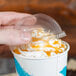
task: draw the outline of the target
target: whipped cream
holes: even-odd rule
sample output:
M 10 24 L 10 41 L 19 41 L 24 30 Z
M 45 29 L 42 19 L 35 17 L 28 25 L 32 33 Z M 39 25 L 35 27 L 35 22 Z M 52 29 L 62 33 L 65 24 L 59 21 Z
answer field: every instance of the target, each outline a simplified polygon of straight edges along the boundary
M 63 53 L 66 49 L 66 45 L 63 43 L 61 39 L 57 39 L 53 33 L 50 33 L 50 31 L 46 32 L 48 31 L 46 31 L 42 28 L 37 28 L 39 29 L 34 29 L 32 32 L 32 39 L 30 43 L 26 45 L 24 45 L 17 47 L 13 50 L 16 54 L 18 54 L 22 55 L 26 57 L 32 57 L 39 58 L 46 57 L 55 56 L 57 54 Z

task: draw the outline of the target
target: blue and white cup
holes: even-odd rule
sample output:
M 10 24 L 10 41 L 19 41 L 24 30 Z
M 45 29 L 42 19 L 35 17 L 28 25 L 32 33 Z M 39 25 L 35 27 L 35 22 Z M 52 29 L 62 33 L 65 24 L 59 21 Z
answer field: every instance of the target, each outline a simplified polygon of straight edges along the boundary
M 52 57 L 39 59 L 38 58 L 36 59 L 37 58 L 31 59 L 33 58 L 27 58 L 21 55 L 19 55 L 15 53 L 12 51 L 12 52 L 14 56 L 14 58 L 16 69 L 18 76 L 66 76 L 67 64 L 68 50 L 69 52 L 70 47 L 68 43 L 66 42 L 64 42 L 67 47 L 67 50 L 66 48 L 65 52 L 62 53 Z

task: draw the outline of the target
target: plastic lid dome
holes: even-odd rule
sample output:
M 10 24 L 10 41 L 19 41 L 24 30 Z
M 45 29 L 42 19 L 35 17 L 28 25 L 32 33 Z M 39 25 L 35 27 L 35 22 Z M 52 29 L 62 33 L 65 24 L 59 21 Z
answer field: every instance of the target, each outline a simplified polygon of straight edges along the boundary
M 51 33 L 55 34 L 57 38 L 61 38 L 65 36 L 66 36 L 66 34 L 61 28 L 59 24 L 51 17 L 45 14 L 40 14 L 42 13 L 38 14 L 35 14 L 35 16 L 37 19 L 36 25 L 40 25 L 42 27 L 47 31 L 48 30 L 50 30 L 50 34 Z

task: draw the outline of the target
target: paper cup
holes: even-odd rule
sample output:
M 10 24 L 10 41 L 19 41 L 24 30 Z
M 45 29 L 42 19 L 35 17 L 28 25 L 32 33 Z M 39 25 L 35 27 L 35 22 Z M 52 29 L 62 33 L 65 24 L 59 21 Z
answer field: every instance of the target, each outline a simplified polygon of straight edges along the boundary
M 67 62 L 68 52 L 70 48 L 69 44 L 63 41 L 67 47 L 66 51 L 60 54 L 56 54 L 58 55 L 52 57 L 39 59 L 37 58 L 38 59 L 34 58 L 33 59 L 31 58 L 27 58 L 21 55 L 15 54 L 12 50 L 12 52 L 14 56 L 14 58 L 16 69 L 18 76 L 66 76 Z

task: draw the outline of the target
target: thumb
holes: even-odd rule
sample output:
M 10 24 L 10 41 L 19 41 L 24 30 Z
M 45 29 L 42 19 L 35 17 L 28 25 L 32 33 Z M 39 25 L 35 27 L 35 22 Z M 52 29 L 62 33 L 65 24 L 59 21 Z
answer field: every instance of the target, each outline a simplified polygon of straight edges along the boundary
M 14 32 L 10 33 L 8 40 L 9 39 L 9 42 L 7 43 L 7 45 L 22 45 L 22 44 L 26 44 L 30 42 L 31 39 L 31 33 L 30 32 L 20 31 L 20 30 L 13 30 Z M 10 38 L 10 39 L 9 38 Z
M 19 36 L 19 41 L 16 41 L 20 44 L 25 44 L 29 43 L 32 37 L 31 36 L 31 32 L 22 31 L 21 30 L 19 34 L 20 38 Z

